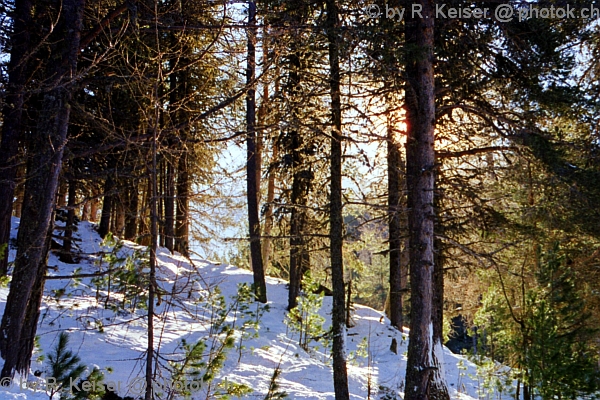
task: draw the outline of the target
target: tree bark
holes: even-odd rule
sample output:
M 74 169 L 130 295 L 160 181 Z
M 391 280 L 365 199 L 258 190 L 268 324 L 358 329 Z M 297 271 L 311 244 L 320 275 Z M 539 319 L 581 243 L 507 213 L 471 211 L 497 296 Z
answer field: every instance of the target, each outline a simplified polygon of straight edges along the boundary
M 124 195 L 122 189 L 121 189 L 120 193 L 115 196 L 115 200 L 113 210 L 114 208 L 114 227 L 113 232 L 120 237 L 122 237 L 125 228 L 126 210 L 125 205 L 123 199 Z
M 153 130 L 152 153 L 151 171 L 148 174 L 150 182 L 150 188 L 149 192 L 150 202 L 150 251 L 149 264 L 150 270 L 148 280 L 148 300 L 147 305 L 148 309 L 147 322 L 147 343 L 146 354 L 145 377 L 146 388 L 145 393 L 145 400 L 152 400 L 154 397 L 154 389 L 153 381 L 154 375 L 154 370 L 153 366 L 155 357 L 154 340 L 154 332 L 155 298 L 157 286 L 156 278 L 156 274 L 158 239 L 158 212 L 157 208 L 158 198 L 158 186 L 157 182 L 158 178 L 157 159 L 157 131 L 160 118 L 159 109 L 156 107 Z M 158 88 L 155 88 L 154 94 L 158 99 Z
M 2 137 L 0 144 L 0 246 L 8 245 L 10 235 L 11 219 L 14 193 L 16 185 L 18 143 L 22 128 L 22 112 L 26 95 L 27 71 L 32 48 L 30 29 L 34 26 L 32 20 L 33 0 L 16 0 L 14 4 L 13 25 L 13 32 L 10 37 L 10 60 L 8 68 L 8 83 L 4 89 L 6 94 L 2 111 Z M 0 276 L 6 276 L 8 265 L 8 248 L 0 258 Z
M 22 330 L 22 346 L 19 351 L 16 368 L 17 371 L 26 371 L 29 369 L 31 356 L 34 349 L 37 326 L 40 314 L 40 309 L 42 302 L 44 286 L 44 281 L 46 274 L 46 265 L 45 261 L 39 266 L 35 280 L 30 298 L 28 303 Z M 50 225 L 50 230 L 47 235 L 45 253 L 49 251 L 51 238 L 50 234 L 54 223 L 54 219 L 52 219 Z
M 269 171 L 267 185 L 267 192 L 265 218 L 263 229 L 263 233 L 265 237 L 270 236 L 272 231 L 274 217 L 273 216 L 273 203 L 275 196 L 275 179 L 276 175 L 274 171 Z M 271 239 L 265 238 L 263 245 L 263 265 L 265 269 L 269 267 L 271 252 Z M 278 156 L 278 145 L 273 142 L 272 153 L 272 159 L 276 160 Z
M 177 183 L 176 188 L 177 192 L 176 215 L 176 237 L 174 245 L 174 249 L 181 254 L 185 256 L 189 256 L 189 187 L 189 171 L 187 150 L 186 149 L 179 159 L 177 170 Z
M 175 225 L 175 169 L 172 157 L 168 157 L 165 159 L 166 163 L 165 189 L 164 200 L 164 212 L 165 216 L 164 223 L 164 227 L 165 247 L 173 253 L 174 247 L 174 241 L 175 233 L 174 229 Z
M 60 261 L 67 263 L 73 263 L 72 250 L 72 238 L 75 226 L 75 215 L 76 193 L 76 180 L 70 180 L 68 184 L 69 185 L 68 192 L 68 202 L 67 219 L 64 234 L 63 244 L 60 256 Z
M 332 328 L 333 342 L 332 349 L 334 388 L 336 400 L 342 400 L 349 399 L 349 395 L 346 358 L 346 334 L 345 293 L 343 261 L 342 164 L 342 124 L 340 78 L 340 40 L 338 7 L 335 0 L 326 0 L 327 17 L 326 24 L 329 52 L 331 108 L 332 116 L 331 162 L 330 215 L 330 249 L 333 295 Z
M 259 189 L 257 179 L 257 172 L 261 166 L 258 163 L 256 140 L 256 114 L 255 93 L 254 84 L 248 91 L 246 96 L 247 116 L 246 114 L 247 134 L 247 190 L 249 233 L 250 235 L 250 250 L 252 267 L 254 278 L 254 288 L 257 300 L 263 303 L 267 302 L 266 286 L 260 239 L 260 225 L 258 205 L 258 195 Z M 248 42 L 246 80 L 248 85 L 254 80 L 256 63 L 255 58 L 256 24 L 256 5 L 252 0 L 248 4 L 248 21 L 247 36 Z
M 310 258 L 306 248 L 304 232 L 307 221 L 306 208 L 307 196 L 310 185 L 310 171 L 307 171 L 299 154 L 302 140 L 298 131 L 294 130 L 291 132 L 293 168 L 294 170 L 293 177 L 291 199 L 292 209 L 290 221 L 290 256 L 289 277 L 290 281 L 289 286 L 288 311 L 297 306 L 297 299 L 301 291 L 301 286 L 304 274 L 310 269 Z
M 124 238 L 127 240 L 135 240 L 137 233 L 138 212 L 139 198 L 138 189 L 138 185 L 136 180 L 132 179 L 128 185 L 126 193 L 127 199 L 125 207 L 126 207 L 125 223 Z
M 24 184 L 21 179 L 17 178 L 17 179 L 22 181 L 16 185 L 14 196 L 15 197 L 14 208 L 13 213 L 15 217 L 20 218 L 21 218 L 22 212 L 23 201 L 24 193 Z M 1 243 L 1 238 L 0 241 Z
M 47 64 L 46 75 L 50 81 L 49 90 L 42 95 L 41 108 L 35 134 L 31 139 L 29 152 L 31 156 L 27 175 L 23 213 L 17 239 L 18 247 L 13 277 L 0 329 L 0 352 L 5 361 L 0 377 L 12 377 L 18 367 L 18 372 L 26 372 L 31 354 L 22 353 L 22 349 L 27 347 L 31 337 L 30 333 L 24 332 L 26 315 L 30 315 L 34 312 L 28 308 L 37 304 L 32 297 L 37 277 L 46 265 L 47 250 L 46 241 L 51 224 L 64 148 L 66 144 L 72 85 L 72 81 L 76 76 L 77 61 L 85 0 L 65 0 L 52 3 L 56 11 L 61 10 L 59 23 L 55 28 L 56 36 L 51 36 L 52 50 L 51 57 Z
M 97 193 L 96 189 L 92 189 L 91 193 L 92 199 L 89 201 L 90 205 L 90 210 L 89 221 L 92 222 L 97 222 L 98 208 L 99 202 L 97 198 L 96 197 Z
M 114 196 L 111 192 L 112 192 L 115 185 L 114 180 L 110 175 L 106 179 L 104 186 L 104 193 L 103 204 L 101 214 L 100 222 L 98 230 L 99 235 L 103 238 L 107 235 L 110 230 L 111 213 L 113 208 Z
M 421 0 L 416 3 L 422 6 L 422 17 L 408 19 L 406 23 L 406 45 L 416 50 L 408 53 L 406 101 L 407 106 L 407 170 L 409 242 L 411 289 L 411 316 L 405 390 L 405 399 L 412 400 L 449 399 L 448 392 L 442 375 L 441 362 L 438 358 L 442 356 L 441 349 L 434 337 L 434 218 L 435 160 L 434 139 L 435 117 L 435 93 L 433 59 L 434 33 L 434 0 Z
M 307 164 L 302 155 L 305 145 L 300 129 L 300 123 L 297 110 L 291 109 L 291 127 L 288 140 L 288 149 L 291 153 L 292 181 L 292 186 L 290 202 L 292 206 L 290 222 L 290 254 L 289 277 L 288 311 L 297 306 L 297 299 L 300 294 L 303 276 L 310 268 L 310 258 L 306 248 L 305 233 L 308 218 L 306 208 L 308 195 L 312 184 L 312 172 Z M 290 56 L 289 91 L 294 103 L 298 101 L 300 90 L 300 80 L 301 58 L 294 41 Z M 301 23 L 300 19 L 295 23 Z
M 267 190 L 267 195 L 265 203 L 265 209 L 263 229 L 263 236 L 266 237 L 270 236 L 273 224 L 273 208 L 272 204 L 274 200 L 275 190 L 275 173 L 268 167 Z M 267 128 L 266 130 L 269 98 L 269 86 L 266 80 L 263 83 L 263 90 L 260 107 L 258 113 L 258 124 L 260 127 L 261 146 L 261 160 L 263 152 L 262 148 L 267 136 Z M 262 244 L 262 251 L 263 265 L 266 271 L 268 269 L 270 260 L 271 242 L 271 238 L 264 238 Z M 262 44 L 263 54 L 262 54 L 264 66 L 269 58 L 267 40 L 268 30 L 265 24 L 263 27 L 263 40 Z M 278 155 L 277 151 L 278 147 L 273 140 L 272 149 L 272 160 L 276 159 Z M 263 67 L 263 75 L 266 75 L 265 67 Z M 260 172 L 257 179 L 260 183 Z
M 388 213 L 389 257 L 389 282 L 390 286 L 389 291 L 389 316 L 391 325 L 402 331 L 403 319 L 403 287 L 401 265 L 401 248 L 402 244 L 401 231 L 401 156 L 398 142 L 394 139 L 394 127 L 388 119 L 387 134 L 387 156 L 388 178 Z

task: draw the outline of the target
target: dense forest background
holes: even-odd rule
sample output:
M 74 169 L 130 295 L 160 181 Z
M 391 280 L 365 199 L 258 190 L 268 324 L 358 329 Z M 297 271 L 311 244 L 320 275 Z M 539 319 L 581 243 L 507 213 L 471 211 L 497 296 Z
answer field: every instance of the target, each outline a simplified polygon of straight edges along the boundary
M 257 302 L 268 302 L 264 275 L 289 279 L 289 310 L 296 308 L 307 273 L 333 295 L 333 357 L 336 398 L 348 398 L 343 335 L 354 302 L 385 309 L 394 327 L 411 326 L 406 399 L 448 398 L 434 350 L 453 332 L 459 349 L 482 354 L 515 369 L 522 398 L 568 398 L 594 392 L 599 386 L 600 310 L 600 161 L 598 61 L 600 46 L 597 14 L 584 19 L 579 11 L 591 5 L 577 0 L 518 3 L 446 1 L 446 8 L 489 8 L 489 18 L 450 18 L 435 12 L 438 1 L 289 1 L 225 2 L 198 0 L 2 0 L 2 92 L 2 135 L 0 143 L 0 273 L 11 286 L 0 330 L 0 353 L 4 360 L 3 377 L 28 370 L 50 248 L 59 252 L 63 262 L 76 262 L 71 239 L 76 219 L 96 222 L 102 238 L 110 234 L 150 247 L 150 266 L 158 245 L 188 256 L 193 250 L 253 270 Z M 570 6 L 578 18 L 521 17 L 520 12 Z M 10 217 L 20 217 L 18 240 L 9 244 Z M 150 268 L 148 315 L 152 321 L 155 286 Z M 508 3 L 515 18 L 501 20 L 494 11 Z M 60 238 L 52 234 L 55 220 L 64 221 Z M 8 246 L 18 249 L 14 263 L 8 264 Z M 404 18 L 389 18 L 391 10 L 405 9 Z M 226 247 L 217 247 L 213 240 L 227 238 Z M 416 4 L 423 15 L 410 15 Z

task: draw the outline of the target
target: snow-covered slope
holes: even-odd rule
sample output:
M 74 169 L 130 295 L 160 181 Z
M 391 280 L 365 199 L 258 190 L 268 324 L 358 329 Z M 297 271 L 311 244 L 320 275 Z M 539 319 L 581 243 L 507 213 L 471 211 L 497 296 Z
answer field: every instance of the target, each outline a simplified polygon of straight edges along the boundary
M 286 324 L 287 282 L 273 278 L 267 278 L 269 303 L 267 308 L 235 300 L 239 285 L 251 283 L 252 273 L 229 265 L 218 265 L 205 260 L 190 260 L 160 248 L 158 255 L 158 284 L 163 292 L 157 302 L 155 324 L 155 341 L 160 357 L 160 370 L 165 399 L 170 389 L 179 389 L 170 381 L 169 368 L 180 368 L 183 360 L 182 339 L 189 345 L 205 340 L 205 363 L 218 352 L 228 330 L 235 341 L 211 385 L 189 375 L 179 380 L 190 389 L 192 399 L 203 399 L 241 384 L 252 390 L 242 398 L 265 398 L 268 392 L 286 392 L 289 399 L 334 399 L 331 361 L 321 342 L 312 341 L 308 352 L 298 345 L 299 334 Z M 34 355 L 27 389 L 24 377 L 17 377 L 9 388 L 0 388 L 0 399 L 47 399 L 48 395 L 41 389 L 49 373 L 47 355 L 43 361 L 37 360 L 41 354 L 49 354 L 56 345 L 58 334 L 66 330 L 70 335 L 70 347 L 87 367 L 97 366 L 121 396 L 141 397 L 145 351 L 147 339 L 143 293 L 126 299 L 110 291 L 106 281 L 100 286 L 92 284 L 92 276 L 78 279 L 51 279 L 47 281 L 38 331 L 40 347 Z M 401 399 L 405 370 L 408 331 L 400 332 L 390 327 L 388 319 L 379 311 L 356 305 L 353 318 L 354 326 L 348 330 L 350 394 L 353 399 Z M 53 277 L 97 273 L 110 267 L 106 256 L 112 249 L 103 245 L 92 224 L 83 221 L 75 235 L 81 256 L 78 264 L 64 264 L 52 253 L 49 262 L 49 275 Z M 469 361 L 445 350 L 445 372 L 452 399 L 488 398 L 484 378 Z M 114 255 L 124 258 L 145 249 L 126 241 L 123 248 Z M 330 318 L 331 298 L 325 297 L 319 313 L 326 319 L 326 327 Z M 0 313 L 4 310 L 8 289 L 3 287 L 0 291 Z M 389 350 L 393 337 L 397 342 L 397 354 Z M 15 218 L 13 225 L 14 236 L 19 222 Z M 215 321 L 220 321 L 220 330 L 213 329 Z M 271 385 L 277 369 L 276 388 Z M 132 270 L 143 271 L 143 264 Z M 221 294 L 227 303 L 219 303 Z

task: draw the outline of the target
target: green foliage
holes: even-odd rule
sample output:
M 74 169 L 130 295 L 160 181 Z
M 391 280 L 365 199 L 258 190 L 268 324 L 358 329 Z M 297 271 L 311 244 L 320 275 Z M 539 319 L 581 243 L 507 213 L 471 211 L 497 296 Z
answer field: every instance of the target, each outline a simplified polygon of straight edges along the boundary
M 389 259 L 386 254 L 387 244 L 384 235 L 387 229 L 380 220 L 367 222 L 374 217 L 363 210 L 350 208 L 344 219 L 347 226 L 349 239 L 344 242 L 344 268 L 350 276 L 350 282 L 352 286 L 352 301 L 361 304 L 378 309 L 383 309 L 389 288 Z
M 274 371 L 270 381 L 269 388 L 268 392 L 264 399 L 265 400 L 278 400 L 287 398 L 288 395 L 287 392 L 279 390 L 279 385 L 277 381 L 281 373 L 279 364 Z
M 242 317 L 242 324 L 241 328 L 242 334 L 242 338 L 257 338 L 260 325 L 260 320 L 266 311 L 267 313 L 270 308 L 268 304 L 266 305 L 256 301 L 256 295 L 253 287 L 244 283 L 238 285 L 237 295 L 232 298 L 237 308 L 236 312 L 239 317 Z
M 502 398 L 502 394 L 508 393 L 513 394 L 514 390 L 513 382 L 515 378 L 510 369 L 488 357 L 480 356 L 474 356 L 469 358 L 477 365 L 477 371 L 476 375 L 468 374 L 472 380 L 477 382 L 477 391 L 480 399 L 494 395 L 498 398 Z M 459 365 L 460 374 L 459 381 L 465 376 L 466 366 Z
M 492 287 L 483 300 L 484 304 L 478 314 L 476 322 L 484 326 L 489 337 L 487 345 L 489 352 L 499 359 L 520 371 L 520 380 L 544 399 L 565 398 L 574 398 L 592 393 L 600 387 L 600 380 L 597 369 L 598 355 L 592 340 L 594 332 L 589 326 L 588 320 L 590 316 L 586 309 L 581 292 L 576 286 L 574 271 L 569 267 L 564 254 L 556 244 L 552 249 L 544 254 L 538 253 L 534 280 L 531 284 L 525 283 L 525 277 L 521 276 L 522 294 L 521 304 L 513 304 L 506 295 L 507 288 Z
M 310 273 L 307 273 L 304 278 L 303 283 L 304 294 L 298 300 L 298 305 L 290 311 L 286 318 L 285 322 L 292 331 L 299 333 L 299 344 L 304 350 L 309 351 L 309 345 L 311 341 L 320 341 L 325 347 L 329 346 L 326 332 L 323 328 L 325 319 L 318 313 L 322 305 L 324 294 L 318 293 L 319 283 L 311 277 Z
M 101 244 L 111 250 L 104 255 L 102 261 L 107 263 L 107 274 L 92 279 L 92 283 L 96 288 L 96 297 L 99 302 L 103 296 L 105 307 L 115 311 L 126 310 L 133 313 L 137 309 L 145 309 L 147 305 L 147 300 L 149 253 L 147 249 L 143 250 L 135 249 L 132 254 L 123 257 L 123 241 L 114 238 L 110 232 Z
M 74 391 L 74 396 L 70 400 L 99 399 L 103 398 L 105 391 L 105 387 L 103 383 L 104 379 L 104 374 L 99 369 L 94 367 L 88 376 L 79 380 L 72 388 L 78 388 L 82 390 Z
M 348 356 L 348 360 L 350 363 L 357 364 L 358 357 L 359 358 L 367 358 L 369 355 L 369 344 L 368 339 L 367 337 L 363 337 L 361 341 L 357 346 L 357 350 L 355 351 L 350 352 Z
M 235 396 L 239 397 L 251 393 L 252 389 L 245 385 L 226 380 L 216 381 L 230 352 L 236 345 L 236 337 L 240 338 L 238 345 L 241 353 L 243 337 L 258 337 L 258 329 L 260 325 L 260 319 L 268 307 L 255 301 L 255 296 L 251 286 L 242 283 L 238 288 L 238 294 L 232 298 L 233 302 L 229 306 L 218 287 L 214 288 L 209 295 L 201 300 L 202 306 L 210 312 L 210 330 L 208 335 L 191 344 L 183 338 L 178 348 L 182 354 L 181 359 L 169 361 L 172 383 L 182 382 L 184 383 L 195 382 L 197 385 L 171 385 L 163 387 L 164 391 L 169 393 L 170 399 L 174 396 L 182 396 L 189 399 L 194 396 L 193 389 L 198 389 L 198 385 L 207 392 L 207 398 L 226 399 Z M 236 326 L 241 319 L 241 324 Z M 232 314 L 236 317 L 231 319 Z
M 55 393 L 61 393 L 60 399 L 79 399 L 78 395 L 71 397 L 72 393 L 66 393 L 66 389 L 70 387 L 71 382 L 77 381 L 86 369 L 85 365 L 81 364 L 79 357 L 67 348 L 69 339 L 67 332 L 60 332 L 57 344 L 53 350 L 48 356 L 48 365 L 50 370 L 49 374 L 54 384 L 49 386 L 49 396 L 51 400 Z

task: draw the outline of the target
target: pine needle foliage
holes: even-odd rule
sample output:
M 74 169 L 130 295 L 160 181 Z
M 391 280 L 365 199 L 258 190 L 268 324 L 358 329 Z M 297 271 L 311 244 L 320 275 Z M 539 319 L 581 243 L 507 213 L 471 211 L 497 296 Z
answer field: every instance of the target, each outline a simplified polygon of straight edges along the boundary
M 48 364 L 50 371 L 50 377 L 54 378 L 54 384 L 50 389 L 50 398 L 58 392 L 62 392 L 59 399 L 70 399 L 69 393 L 64 393 L 62 389 L 70 387 L 72 382 L 76 382 L 85 371 L 87 367 L 79 362 L 81 358 L 68 349 L 69 337 L 66 332 L 61 332 L 58 337 L 58 341 L 54 349 L 48 356 Z
M 564 252 L 556 244 L 545 254 L 538 250 L 534 282 L 527 283 L 523 275 L 521 284 L 523 297 L 519 303 L 513 303 L 508 296 L 501 294 L 513 290 L 504 284 L 504 288 L 492 287 L 483 300 L 483 306 L 475 320 L 486 331 L 486 341 L 484 345 L 493 357 L 514 368 L 517 377 L 526 387 L 528 393 L 537 395 L 544 399 L 573 399 L 592 394 L 600 388 L 600 379 L 598 373 L 598 354 L 593 345 L 595 331 L 590 325 L 590 314 L 586 308 L 582 292 L 576 284 L 576 274 L 570 267 Z
M 278 382 L 278 379 L 281 374 L 281 370 L 279 364 L 274 371 L 269 384 L 269 390 L 267 394 L 263 400 L 278 400 L 287 398 L 288 396 L 287 392 L 280 390 L 280 386 Z
M 323 326 L 325 319 L 318 313 L 322 305 L 324 294 L 318 292 L 319 286 L 318 282 L 311 277 L 310 273 L 306 273 L 303 280 L 303 286 L 304 292 L 298 300 L 298 305 L 290 311 L 286 319 L 286 323 L 291 330 L 299 334 L 299 345 L 308 352 L 310 350 L 309 345 L 312 341 L 321 341 L 326 348 L 329 343 L 325 340 L 327 337 L 327 333 Z

